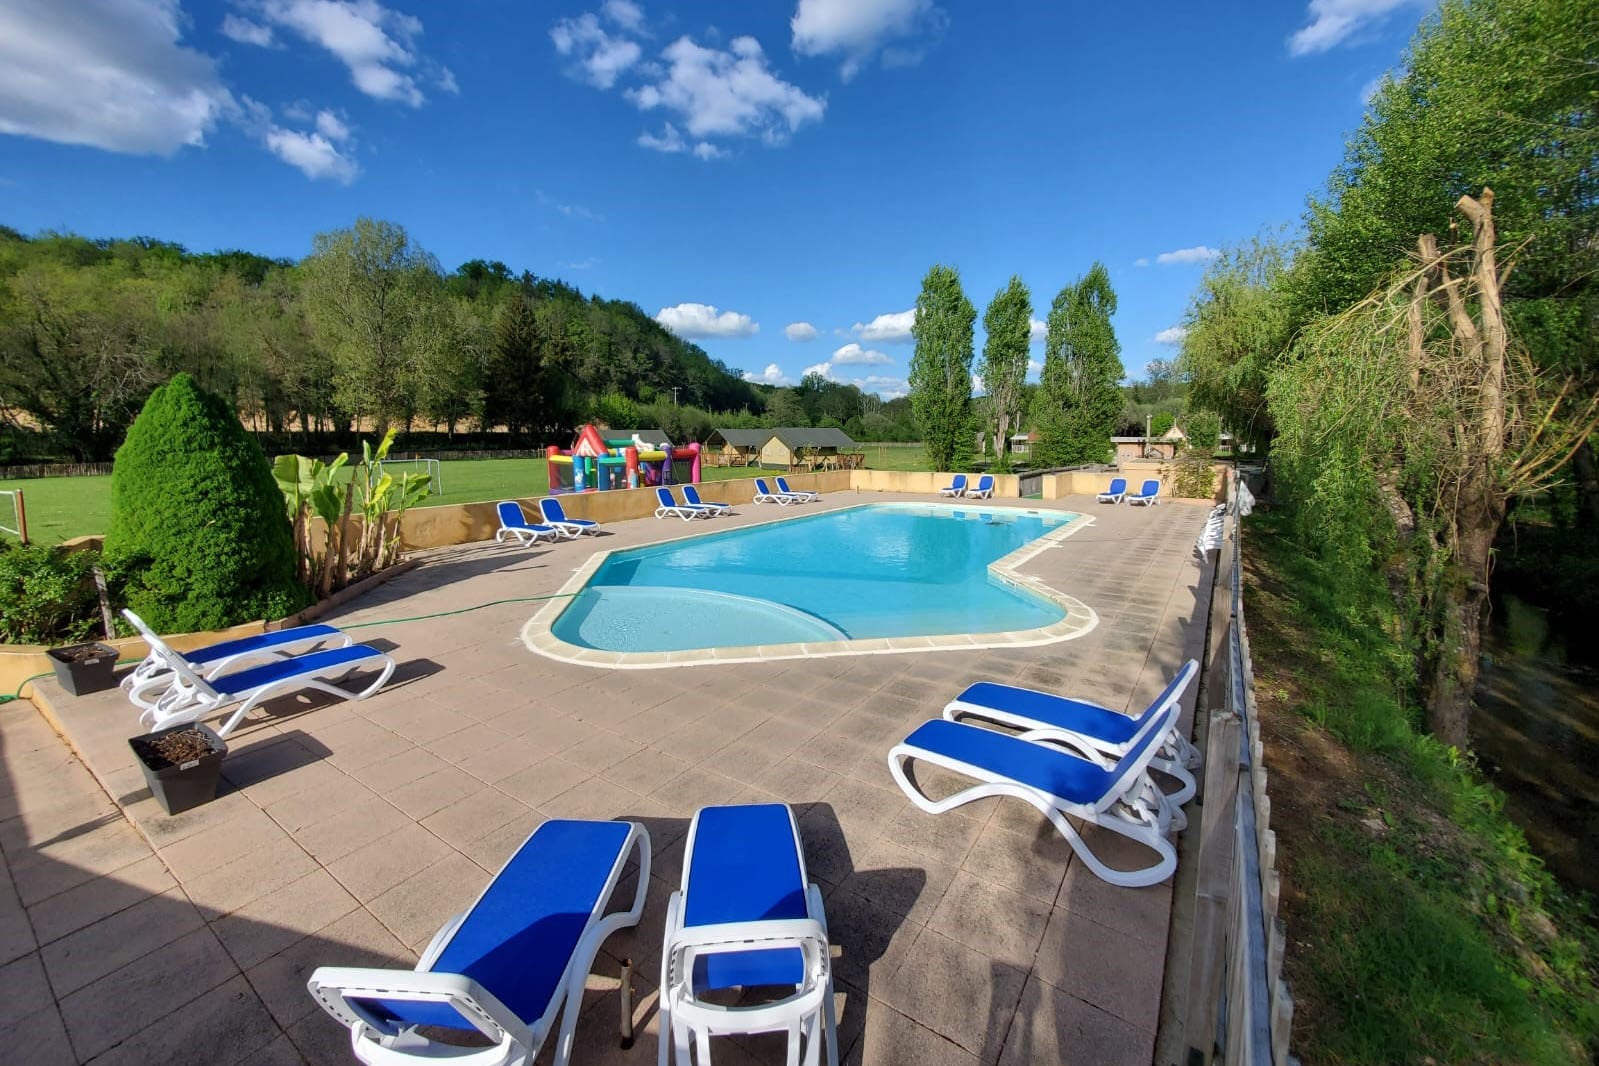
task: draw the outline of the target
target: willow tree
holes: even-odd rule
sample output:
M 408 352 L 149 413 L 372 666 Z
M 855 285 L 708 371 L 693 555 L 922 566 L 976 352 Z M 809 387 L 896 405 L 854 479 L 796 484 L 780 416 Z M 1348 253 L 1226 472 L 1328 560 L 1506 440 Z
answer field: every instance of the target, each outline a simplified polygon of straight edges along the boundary
M 1021 397 L 1027 369 L 1032 309 L 1029 290 L 1019 277 L 1013 276 L 1005 287 L 996 293 L 985 312 L 983 321 L 986 337 L 980 375 L 988 401 L 988 410 L 995 436 L 995 470 L 1009 470 L 1009 440 L 1012 427 L 1019 421 Z
M 1055 298 L 1047 322 L 1045 361 L 1034 406 L 1039 441 L 1033 452 L 1044 465 L 1073 465 L 1104 461 L 1111 451 L 1110 439 L 1124 402 L 1119 382 L 1124 374 L 1112 321 L 1118 302 L 1105 267 L 1097 261 L 1083 277 L 1063 288 Z
M 1501 289 L 1509 268 L 1498 265 L 1491 189 L 1478 197 L 1462 196 L 1456 206 L 1473 232 L 1471 243 L 1441 252 L 1433 235 L 1419 237 L 1417 262 L 1349 310 L 1310 326 L 1268 390 L 1279 434 L 1274 452 L 1281 477 L 1295 482 L 1307 531 L 1318 532 L 1327 548 L 1355 566 L 1385 561 L 1397 596 L 1410 605 L 1417 647 L 1424 665 L 1429 726 L 1444 743 L 1466 748 L 1494 543 L 1510 499 L 1545 489 L 1594 427 L 1599 403 L 1575 399 L 1576 379 L 1539 368 L 1512 336 L 1504 317 Z
M 969 433 L 974 343 L 975 309 L 963 292 L 956 269 L 937 264 L 928 271 L 916 303 L 913 331 L 915 347 L 909 370 L 909 400 L 931 464 L 935 470 L 948 470 L 969 455 L 971 444 Z

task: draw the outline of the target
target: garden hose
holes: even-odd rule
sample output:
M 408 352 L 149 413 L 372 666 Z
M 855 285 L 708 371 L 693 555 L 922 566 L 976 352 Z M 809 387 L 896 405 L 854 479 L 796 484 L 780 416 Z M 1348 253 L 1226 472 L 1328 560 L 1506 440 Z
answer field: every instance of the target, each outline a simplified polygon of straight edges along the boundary
M 547 595 L 502 599 L 458 609 L 429 613 L 420 615 L 376 620 L 344 625 L 341 629 L 359 629 L 383 625 L 413 622 L 462 614 L 501 605 L 518 603 L 539 602 L 578 595 L 575 593 L 557 593 Z M 0 705 L 21 699 L 21 691 L 34 681 L 55 675 L 48 672 L 34 675 L 24 680 L 15 692 L 10 694 L 0 694 Z M 123 660 L 119 665 L 134 660 Z

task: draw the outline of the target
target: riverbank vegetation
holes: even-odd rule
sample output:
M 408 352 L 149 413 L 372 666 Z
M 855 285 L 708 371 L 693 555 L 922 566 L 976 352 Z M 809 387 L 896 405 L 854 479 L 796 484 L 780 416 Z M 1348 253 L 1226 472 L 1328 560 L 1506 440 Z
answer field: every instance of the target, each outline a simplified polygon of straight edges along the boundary
M 1381 575 L 1370 570 L 1360 581 L 1300 550 L 1294 523 L 1280 511 L 1262 511 L 1245 525 L 1245 600 L 1283 876 L 1284 918 L 1292 943 L 1285 965 L 1296 1000 L 1294 1050 L 1306 1064 L 1385 1062 L 1582 1063 L 1599 1049 L 1599 1004 L 1592 979 L 1599 946 L 1588 905 L 1563 893 L 1501 809 L 1502 799 L 1464 758 L 1425 732 L 1423 711 L 1414 696 L 1411 661 L 1397 638 L 1403 622 Z

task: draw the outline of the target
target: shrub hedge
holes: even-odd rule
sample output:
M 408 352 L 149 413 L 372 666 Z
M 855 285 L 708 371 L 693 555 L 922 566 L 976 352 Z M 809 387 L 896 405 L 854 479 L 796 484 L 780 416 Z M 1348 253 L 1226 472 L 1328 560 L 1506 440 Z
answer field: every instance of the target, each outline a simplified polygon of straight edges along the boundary
M 308 604 L 309 592 L 295 580 L 295 552 L 284 501 L 261 449 L 225 401 L 200 389 L 188 374 L 180 374 L 152 393 L 117 453 L 112 480 L 112 517 L 105 544 L 105 561 L 120 583 L 124 602 L 162 632 L 215 629 L 254 619 L 282 617 Z

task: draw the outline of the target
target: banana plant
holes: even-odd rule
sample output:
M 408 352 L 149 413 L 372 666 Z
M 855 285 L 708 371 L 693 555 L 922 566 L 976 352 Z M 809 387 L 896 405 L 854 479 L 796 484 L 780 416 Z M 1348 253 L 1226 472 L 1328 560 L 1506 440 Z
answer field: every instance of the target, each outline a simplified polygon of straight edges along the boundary
M 331 573 L 341 515 L 348 502 L 348 488 L 341 485 L 340 472 L 348 462 L 348 453 L 342 453 L 330 463 L 299 455 L 278 456 L 273 465 L 273 475 L 285 499 L 299 556 L 297 568 L 301 581 L 325 594 Z M 320 552 L 310 543 L 310 518 L 314 516 L 324 520 L 325 538 Z

